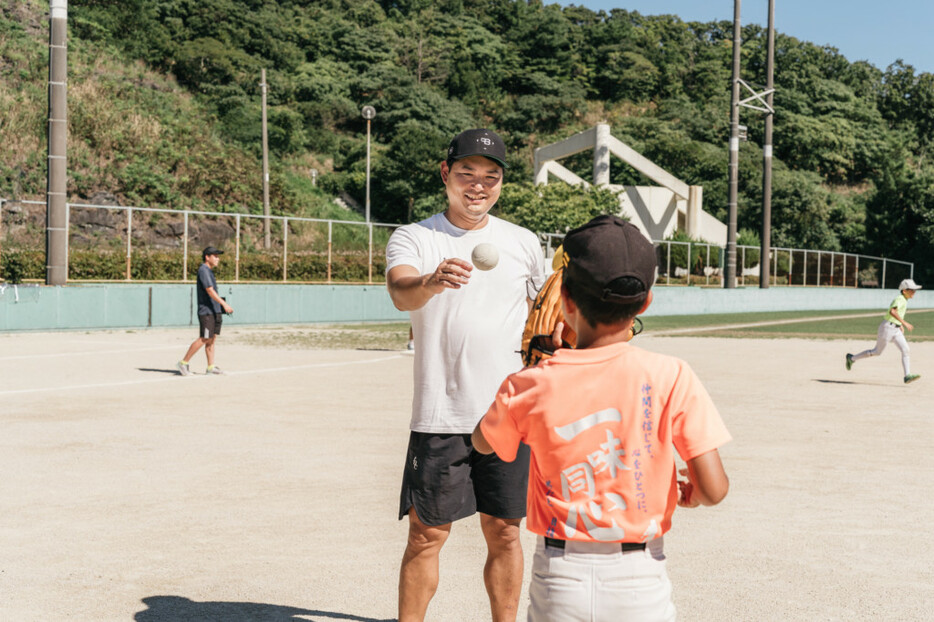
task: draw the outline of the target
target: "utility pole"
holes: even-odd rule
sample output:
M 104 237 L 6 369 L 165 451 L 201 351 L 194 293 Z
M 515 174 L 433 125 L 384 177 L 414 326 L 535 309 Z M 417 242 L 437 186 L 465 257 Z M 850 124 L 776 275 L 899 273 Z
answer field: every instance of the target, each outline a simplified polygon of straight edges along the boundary
M 774 109 L 773 111 L 774 71 L 774 0 L 768 0 L 768 8 L 766 86 L 766 107 L 771 110 L 766 113 L 763 146 L 763 197 L 759 288 L 764 289 L 769 287 L 770 268 L 771 204 L 772 162 L 772 141 Z
M 731 134 L 729 146 L 729 189 L 728 210 L 729 214 L 727 244 L 727 264 L 723 276 L 725 288 L 736 288 L 736 258 L 738 179 L 739 125 L 740 59 L 741 39 L 740 22 L 741 0 L 734 0 L 733 51 L 732 77 L 731 116 Z
M 46 285 L 63 285 L 67 282 L 68 261 L 67 153 L 67 0 L 50 0 L 49 65 L 48 110 L 47 210 L 46 230 Z
M 265 69 L 261 69 L 262 116 L 262 149 L 263 171 L 263 196 L 264 224 L 264 248 L 269 249 L 271 245 L 270 218 L 269 191 L 268 137 L 267 126 L 267 91 L 266 74 Z

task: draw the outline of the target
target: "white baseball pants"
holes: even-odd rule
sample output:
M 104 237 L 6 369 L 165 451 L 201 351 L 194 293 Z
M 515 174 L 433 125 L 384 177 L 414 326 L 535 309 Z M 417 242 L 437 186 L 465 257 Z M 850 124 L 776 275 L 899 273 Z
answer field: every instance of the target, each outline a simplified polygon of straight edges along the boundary
M 874 348 L 858 353 L 853 356 L 854 361 L 873 356 L 878 356 L 883 352 L 889 342 L 894 342 L 901 352 L 901 358 L 905 376 L 910 375 L 910 362 L 909 347 L 902 330 L 897 326 L 887 321 L 882 321 L 879 326 L 877 333 L 877 341 Z
M 527 622 L 674 622 L 676 611 L 671 599 L 671 584 L 667 574 L 662 538 L 651 540 L 644 550 L 622 552 L 618 543 L 580 543 L 567 541 L 563 550 L 544 546 L 544 538 L 539 535 L 533 562 Z

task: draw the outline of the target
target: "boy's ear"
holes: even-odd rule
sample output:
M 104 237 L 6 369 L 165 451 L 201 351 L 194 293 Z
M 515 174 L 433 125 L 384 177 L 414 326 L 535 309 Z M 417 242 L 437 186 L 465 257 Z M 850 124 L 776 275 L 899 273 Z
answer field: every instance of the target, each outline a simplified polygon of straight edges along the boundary
M 646 311 L 652 303 L 653 299 L 653 290 L 650 289 L 643 305 L 639 311 L 636 315 L 640 315 Z
M 442 161 L 440 165 L 440 169 L 442 181 L 446 185 L 448 177 L 450 171 L 448 166 L 447 161 Z
M 560 289 L 560 293 L 562 306 L 562 311 L 566 319 L 569 313 L 573 314 L 577 312 L 577 308 L 575 303 L 569 296 L 566 286 L 562 284 Z

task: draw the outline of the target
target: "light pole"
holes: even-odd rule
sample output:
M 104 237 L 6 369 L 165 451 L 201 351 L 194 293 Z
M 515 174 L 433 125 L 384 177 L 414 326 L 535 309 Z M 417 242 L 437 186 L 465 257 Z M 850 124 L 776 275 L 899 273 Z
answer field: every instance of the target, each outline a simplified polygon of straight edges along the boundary
M 738 183 L 739 127 L 740 58 L 741 33 L 740 28 L 740 14 L 741 0 L 734 0 L 733 47 L 731 113 L 731 133 L 729 145 L 729 189 L 728 212 L 728 229 L 726 255 L 726 267 L 723 286 L 727 288 L 735 288 L 737 275 L 736 258 Z
M 370 221 L 370 140 L 371 120 L 375 117 L 376 113 L 375 108 L 368 105 L 362 108 L 362 115 L 367 121 L 367 138 L 366 161 L 366 186 L 365 209 L 365 219 L 368 224 Z
M 67 280 L 68 258 L 67 154 L 67 0 L 51 0 L 50 6 L 48 109 L 48 135 L 46 237 L 46 285 L 65 285 Z
M 262 98 L 261 103 L 262 158 L 263 173 L 263 200 L 264 226 L 264 248 L 269 249 L 271 245 L 270 218 L 269 191 L 269 173 L 268 150 L 267 109 L 267 86 L 265 69 L 261 69 L 261 81 L 260 85 Z

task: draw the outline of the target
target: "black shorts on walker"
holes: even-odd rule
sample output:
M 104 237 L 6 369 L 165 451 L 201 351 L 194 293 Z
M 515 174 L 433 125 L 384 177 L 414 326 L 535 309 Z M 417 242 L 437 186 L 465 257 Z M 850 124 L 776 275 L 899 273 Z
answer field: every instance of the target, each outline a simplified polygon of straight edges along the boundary
M 401 492 L 399 518 L 405 517 L 413 506 L 419 519 L 426 525 L 435 526 L 447 524 L 479 512 L 501 519 L 519 519 L 525 517 L 530 449 L 522 443 L 515 462 L 504 462 L 494 454 L 485 455 L 473 450 L 469 434 L 434 434 L 414 432 L 410 434 Z
M 203 315 L 199 315 L 199 338 L 209 339 L 216 335 L 220 335 L 223 318 L 222 314 L 207 314 Z

